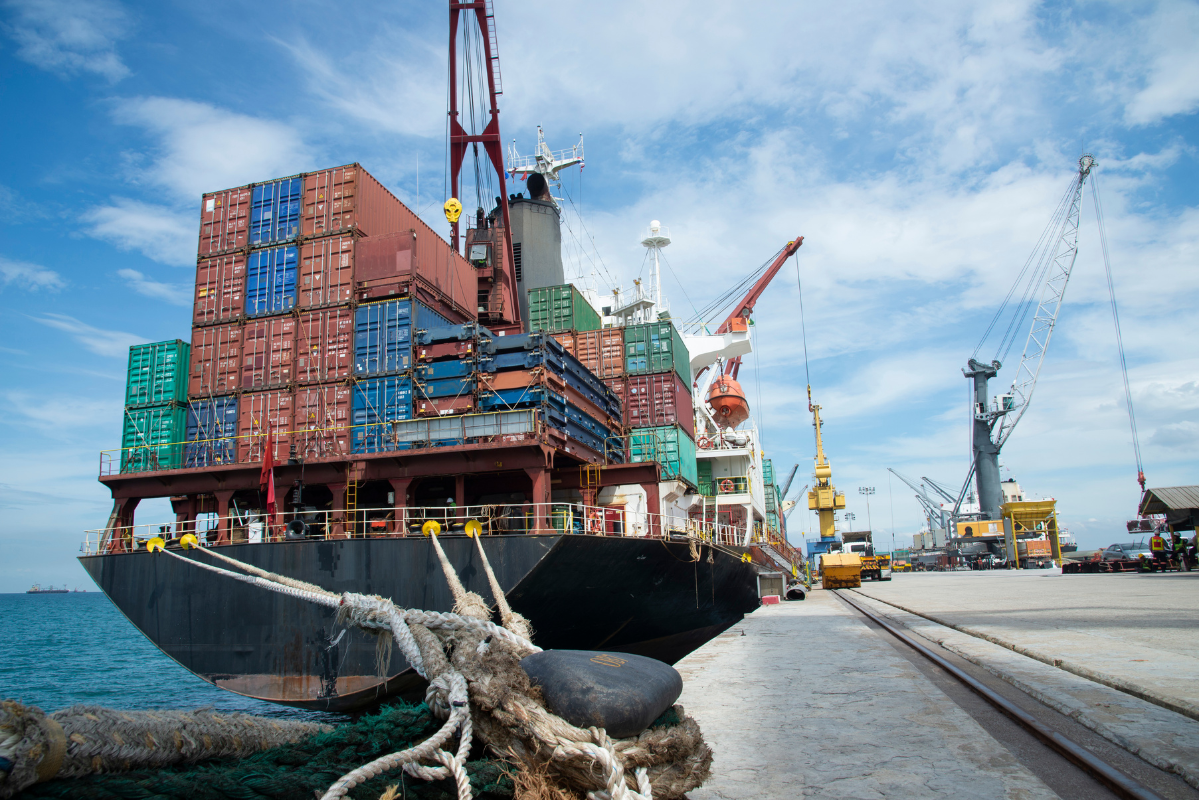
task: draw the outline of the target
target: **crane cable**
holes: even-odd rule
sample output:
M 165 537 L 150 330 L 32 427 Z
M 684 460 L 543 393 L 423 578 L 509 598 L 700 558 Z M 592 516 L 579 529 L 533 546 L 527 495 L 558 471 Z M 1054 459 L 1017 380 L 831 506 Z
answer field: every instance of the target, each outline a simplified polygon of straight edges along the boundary
M 802 330 L 802 341 L 806 373 L 806 385 L 811 386 L 807 348 L 806 329 L 804 316 L 802 290 L 800 270 L 797 254 L 793 254 L 796 268 L 797 280 L 799 299 L 800 319 Z
M 1096 181 L 1096 175 L 1092 174 L 1092 192 L 1108 288 L 1125 394 L 1126 405 L 1129 419 L 1139 482 L 1144 490 L 1145 482 L 1142 457 L 1136 425 L 1136 421 L 1121 330 L 1105 229 L 1103 219 L 1103 212 Z

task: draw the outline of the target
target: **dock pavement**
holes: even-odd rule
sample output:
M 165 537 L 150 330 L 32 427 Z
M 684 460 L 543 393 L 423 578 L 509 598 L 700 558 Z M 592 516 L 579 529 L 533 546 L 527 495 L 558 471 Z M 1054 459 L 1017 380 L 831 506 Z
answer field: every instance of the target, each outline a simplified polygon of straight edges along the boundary
M 955 797 L 959 800 L 991 799 L 1030 800 L 1056 797 L 1055 793 L 996 741 L 965 711 L 831 592 L 814 591 L 806 601 L 765 606 L 676 665 L 685 682 L 680 702 L 698 720 L 715 754 L 712 777 L 700 788 L 688 793 L 689 800 L 816 798 L 858 799 Z

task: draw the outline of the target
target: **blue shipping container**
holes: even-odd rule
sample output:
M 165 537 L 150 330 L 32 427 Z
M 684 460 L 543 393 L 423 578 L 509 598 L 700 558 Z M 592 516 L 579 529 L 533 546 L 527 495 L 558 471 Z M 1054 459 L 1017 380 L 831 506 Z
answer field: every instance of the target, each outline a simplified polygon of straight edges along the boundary
M 184 452 L 184 467 L 198 467 L 236 463 L 236 447 L 238 400 L 237 396 L 225 396 L 202 400 L 194 400 L 188 403 Z
M 258 185 L 253 188 L 249 240 L 252 245 L 289 241 L 297 236 L 300 231 L 303 179 L 299 177 L 292 177 Z
M 453 360 L 415 366 L 414 373 L 419 380 L 437 380 L 458 377 L 468 377 L 475 374 L 477 367 L 473 360 Z
M 475 388 L 476 380 L 472 377 L 466 378 L 451 378 L 421 382 L 417 389 L 417 396 L 432 399 L 446 397 L 459 397 L 471 395 Z
M 366 304 L 358 307 L 355 313 L 355 375 L 387 374 L 405 371 L 410 368 L 413 331 L 433 327 L 450 327 L 449 320 L 421 303 L 405 299 Z
M 291 310 L 296 305 L 297 249 L 294 245 L 256 251 L 251 254 L 247 265 L 245 314 L 251 316 L 284 313 Z
M 396 443 L 390 422 L 412 419 L 412 387 L 410 378 L 399 376 L 386 376 L 356 381 L 354 389 L 351 414 L 352 429 L 351 448 L 352 453 L 372 453 L 408 449 L 408 443 Z

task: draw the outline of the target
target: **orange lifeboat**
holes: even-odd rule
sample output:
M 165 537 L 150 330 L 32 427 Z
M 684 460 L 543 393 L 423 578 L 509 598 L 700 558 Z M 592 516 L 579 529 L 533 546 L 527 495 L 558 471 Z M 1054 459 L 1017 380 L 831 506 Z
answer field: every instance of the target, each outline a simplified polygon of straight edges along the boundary
M 721 375 L 712 384 L 705 399 L 715 412 L 715 420 L 721 427 L 735 428 L 749 417 L 749 408 L 747 400 L 739 383 L 727 375 Z

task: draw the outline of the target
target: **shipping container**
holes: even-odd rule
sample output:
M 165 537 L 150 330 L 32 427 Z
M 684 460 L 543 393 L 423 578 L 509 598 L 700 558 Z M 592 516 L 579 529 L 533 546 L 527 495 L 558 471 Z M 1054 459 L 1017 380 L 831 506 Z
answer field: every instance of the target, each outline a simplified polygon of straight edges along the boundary
M 186 429 L 186 442 L 184 446 L 184 467 L 191 468 L 236 463 L 237 451 L 237 427 L 238 399 L 235 395 L 190 401 L 187 408 Z
M 474 360 L 468 359 L 454 359 L 425 364 L 421 364 L 414 367 L 414 377 L 423 382 L 451 378 L 473 377 L 477 370 L 477 366 Z
M 354 311 L 349 308 L 332 308 L 300 313 L 298 319 L 296 329 L 295 381 L 302 384 L 342 381 L 350 377 L 353 371 L 354 333 Z
M 138 407 L 185 401 L 187 393 L 187 374 L 190 349 L 189 345 L 180 339 L 132 346 L 129 350 L 125 403 L 126 407 Z
M 565 351 L 572 354 L 576 354 L 576 334 L 574 331 L 554 332 L 554 339 L 562 345 Z
M 404 299 L 386 301 L 361 305 L 355 310 L 355 359 L 354 372 L 358 375 L 387 374 L 409 370 L 411 364 L 412 331 L 433 327 L 450 327 L 452 322 L 420 302 Z
M 624 420 L 629 417 L 625 408 L 625 393 L 627 385 L 627 379 L 623 377 L 603 379 L 603 383 L 616 399 L 618 406 L 622 411 L 622 423 L 625 424 Z
M 305 240 L 300 246 L 300 262 L 297 282 L 298 306 L 303 309 L 346 304 L 352 300 L 355 276 L 355 253 L 356 237 L 349 234 Z
M 230 322 L 240 318 L 244 315 L 245 301 L 246 258 L 245 253 L 231 253 L 224 255 L 207 257 L 198 259 L 193 323 L 200 325 Z
M 377 180 L 356 163 L 308 173 L 304 176 L 304 214 L 303 231 L 305 236 L 319 236 L 337 232 L 354 230 L 367 235 L 385 234 L 413 228 L 418 218 Z
M 127 473 L 179 469 L 182 465 L 183 441 L 185 437 L 186 412 L 183 406 L 176 402 L 163 405 L 125 409 L 123 421 L 121 472 Z
M 193 328 L 188 383 L 188 397 L 194 398 L 232 394 L 240 389 L 242 364 L 241 351 L 243 328 L 241 323 L 226 324 Z
M 674 371 L 689 385 L 691 381 L 689 356 L 678 331 L 670 321 L 665 321 L 624 327 L 625 359 L 626 374 L 653 374 Z
M 253 251 L 250 255 L 247 266 L 245 310 L 247 316 L 278 314 L 290 311 L 296 304 L 297 247 L 293 246 L 282 246 Z
M 468 377 L 449 378 L 438 380 L 419 381 L 414 384 L 414 397 L 432 399 L 448 397 L 462 397 L 474 394 L 476 379 L 472 376 Z
M 294 439 L 298 455 L 307 462 L 318 459 L 346 457 L 351 451 L 351 421 L 353 388 L 346 384 L 307 385 L 298 387 L 295 394 L 294 429 Z
M 289 384 L 294 380 L 294 363 L 296 339 L 296 318 L 291 316 L 246 320 L 242 335 L 242 371 L 241 388 L 248 391 Z
M 695 444 L 678 425 L 660 427 L 636 429 L 629 434 L 629 459 L 631 463 L 650 461 L 657 461 L 662 467 L 661 473 L 663 478 L 680 478 L 694 485 L 698 484 L 698 473 Z
M 692 401 L 689 386 L 674 372 L 653 375 L 628 375 L 624 398 L 624 423 L 631 427 L 659 427 L 677 424 L 694 441 L 694 419 Z
M 581 293 L 571 284 L 537 288 L 528 290 L 528 299 L 530 331 L 544 331 L 552 333 L 566 331 L 591 331 L 601 328 L 601 317 Z
M 451 359 L 469 358 L 473 359 L 477 352 L 477 343 L 473 341 L 462 341 L 458 342 L 444 342 L 426 345 L 420 344 L 415 345 L 413 349 L 413 361 L 427 363 Z
M 463 414 L 470 413 L 475 410 L 475 397 L 473 393 L 463 395 L 432 398 L 424 397 L 418 392 L 418 397 L 414 399 L 414 417 L 442 416 Z
M 248 232 L 252 194 L 251 186 L 243 186 L 202 195 L 200 235 L 198 250 L 200 256 L 214 255 L 246 247 L 248 242 Z
M 624 328 L 605 328 L 605 329 L 576 333 L 574 355 L 593 373 L 602 379 L 619 377 L 625 374 L 625 347 Z
M 294 392 L 288 388 L 256 392 L 248 392 L 240 396 L 238 415 L 238 463 L 254 463 L 263 461 L 268 431 L 271 437 L 271 448 L 275 463 L 286 463 L 292 453 L 293 439 Z
M 259 246 L 289 241 L 299 235 L 304 180 L 302 176 L 295 176 L 253 185 L 252 194 L 249 241 L 252 246 Z
M 356 243 L 355 267 L 356 297 L 360 301 L 400 296 L 414 296 L 441 311 L 458 322 L 474 319 L 478 278 L 473 267 L 444 240 L 414 217 L 411 224 L 399 232 L 367 236 Z
M 351 449 L 353 453 L 370 453 L 392 451 L 409 447 L 406 443 L 397 443 L 390 422 L 411 419 L 413 399 L 410 378 L 402 376 L 386 376 L 356 380 L 353 388 Z

